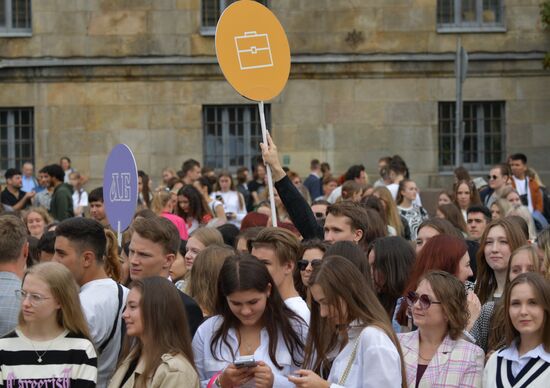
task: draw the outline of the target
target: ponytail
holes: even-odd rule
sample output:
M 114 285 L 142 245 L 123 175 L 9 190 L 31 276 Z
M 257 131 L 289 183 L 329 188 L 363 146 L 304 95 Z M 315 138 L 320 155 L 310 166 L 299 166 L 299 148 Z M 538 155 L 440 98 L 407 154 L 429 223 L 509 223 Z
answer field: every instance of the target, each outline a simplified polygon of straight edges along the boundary
M 117 238 L 114 232 L 108 229 L 105 229 L 105 235 L 107 239 L 106 250 L 104 264 L 104 269 L 108 277 L 112 278 L 112 279 L 118 283 L 120 283 L 122 275 L 121 264 L 118 252 L 118 243 Z

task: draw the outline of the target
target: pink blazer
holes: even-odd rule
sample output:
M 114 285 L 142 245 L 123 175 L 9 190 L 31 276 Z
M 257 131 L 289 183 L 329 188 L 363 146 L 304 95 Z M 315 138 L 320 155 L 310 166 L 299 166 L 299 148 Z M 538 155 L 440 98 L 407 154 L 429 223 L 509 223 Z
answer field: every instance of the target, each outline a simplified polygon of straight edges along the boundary
M 451 339 L 447 334 L 436 353 L 430 362 L 419 383 L 419 388 L 438 387 L 459 387 L 468 388 L 481 387 L 484 364 L 484 353 L 482 349 L 477 346 L 462 339 L 456 341 Z M 419 335 L 418 330 L 410 333 L 397 334 L 402 348 L 404 360 L 406 365 L 407 383 L 408 387 L 416 387 L 416 375 L 418 362 L 419 344 Z

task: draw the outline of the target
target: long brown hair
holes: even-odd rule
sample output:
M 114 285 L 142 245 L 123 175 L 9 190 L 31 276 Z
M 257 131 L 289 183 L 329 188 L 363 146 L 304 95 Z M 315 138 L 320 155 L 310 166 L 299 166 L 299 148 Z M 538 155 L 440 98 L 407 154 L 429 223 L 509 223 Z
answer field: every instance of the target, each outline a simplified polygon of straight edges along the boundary
M 386 220 L 388 224 L 396 229 L 396 234 L 403 237 L 404 227 L 400 217 L 395 201 L 392 196 L 391 192 L 384 186 L 378 187 L 374 188 L 373 195 L 378 196 L 385 205 Z
M 493 316 L 491 317 L 490 324 L 491 329 L 488 338 L 488 350 L 496 350 L 504 346 L 506 313 L 504 306 L 503 300 L 499 300 L 498 303 L 495 303 Z M 536 249 L 531 245 L 526 244 L 522 246 L 511 253 L 506 278 L 504 289 L 504 293 L 506 293 L 511 283 L 510 276 L 512 272 L 514 258 L 520 253 L 526 251 L 529 257 L 530 257 L 533 268 L 533 272 L 540 272 L 540 263 L 538 259 Z
M 122 279 L 122 267 L 121 260 L 119 256 L 118 243 L 117 237 L 114 232 L 108 229 L 105 229 L 105 234 L 107 241 L 105 255 L 105 259 L 103 265 L 105 271 L 107 275 L 116 282 L 120 283 Z
M 529 284 L 534 292 L 537 303 L 543 308 L 544 312 L 542 345 L 546 352 L 550 352 L 550 283 L 548 283 L 540 273 L 528 272 L 530 273 L 521 274 L 511 282 L 504 296 L 504 304 L 506 313 L 505 326 L 505 337 L 506 345 L 509 346 L 517 339 L 519 342 L 521 339 L 520 334 L 513 325 L 510 318 L 509 311 L 511 300 L 511 293 L 514 287 L 520 284 Z
M 276 351 L 279 343 L 284 343 L 292 357 L 292 362 L 296 367 L 301 365 L 303 350 L 303 342 L 300 335 L 296 331 L 299 327 L 305 325 L 304 320 L 287 307 L 282 299 L 274 282 L 265 265 L 255 257 L 246 253 L 241 253 L 230 257 L 225 260 L 218 278 L 218 293 L 216 311 L 223 319 L 221 325 L 213 334 L 210 345 L 210 349 L 215 359 L 219 360 L 221 349 L 224 345 L 228 347 L 233 358 L 237 350 L 232 348 L 227 339 L 228 333 L 231 328 L 238 331 L 241 323 L 231 310 L 226 298 L 234 292 L 252 290 L 263 293 L 270 289 L 270 294 L 267 299 L 262 319 L 269 338 L 268 353 L 271 360 L 277 369 L 283 369 L 276 357 Z
M 515 250 L 526 243 L 526 239 L 518 226 L 513 222 L 505 218 L 501 218 L 493 221 L 486 227 L 480 241 L 480 246 L 477 255 L 477 278 L 475 288 L 474 290 L 482 304 L 486 303 L 491 297 L 497 287 L 495 275 L 493 270 L 487 263 L 485 256 L 485 248 L 488 234 L 492 228 L 500 225 L 505 231 L 511 253 Z
M 234 254 L 235 250 L 232 247 L 224 245 L 210 245 L 201 251 L 197 256 L 191 269 L 188 288 L 190 296 L 195 299 L 203 311 L 205 316 L 210 316 L 214 313 L 215 309 L 217 294 L 217 279 L 224 262 L 226 258 Z
M 33 266 L 26 271 L 21 284 L 24 284 L 26 277 L 30 275 L 38 277 L 48 285 L 53 297 L 61 306 L 57 313 L 57 323 L 72 334 L 85 338 L 91 341 L 88 325 L 83 313 L 79 297 L 79 288 L 71 272 L 62 264 L 55 262 L 44 262 Z M 23 315 L 21 310 L 18 319 L 19 326 L 25 326 Z
M 320 265 L 315 267 L 310 279 L 310 286 L 319 285 L 324 293 L 326 303 L 336 309 L 338 317 L 343 318 L 347 325 L 354 321 L 359 321 L 363 327 L 373 326 L 379 328 L 388 336 L 395 346 L 400 356 L 401 362 L 402 387 L 407 387 L 406 376 L 401 348 L 396 335 L 392 328 L 389 317 L 377 298 L 373 290 L 367 286 L 358 269 L 348 260 L 340 256 L 329 256 L 324 258 Z M 320 316 L 319 303 L 312 303 L 310 329 L 306 345 L 304 365 L 319 374 L 327 375 L 328 356 L 329 352 L 343 348 L 347 342 L 340 343 L 338 332 L 330 321 Z
M 174 355 L 182 354 L 194 369 L 194 359 L 191 344 L 191 338 L 187 322 L 187 316 L 176 287 L 167 279 L 156 276 L 133 281 L 130 285 L 130 289 L 138 289 L 141 295 L 140 307 L 144 333 L 141 335 L 146 339 L 147 349 L 139 337 L 132 337 L 126 336 L 119 360 L 119 366 L 124 360 L 134 361 L 144 356 L 145 367 L 143 372 L 136 381 L 136 387 L 141 388 L 147 387 L 147 381 L 154 373 L 162 361 L 162 355 L 168 353 Z

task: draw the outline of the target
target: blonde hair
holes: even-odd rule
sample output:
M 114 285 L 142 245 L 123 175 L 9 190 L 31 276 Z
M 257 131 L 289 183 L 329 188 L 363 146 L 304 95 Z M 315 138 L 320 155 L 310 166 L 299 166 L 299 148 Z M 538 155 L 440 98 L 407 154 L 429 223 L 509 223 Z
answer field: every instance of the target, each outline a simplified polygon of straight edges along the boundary
M 235 254 L 235 250 L 229 246 L 223 245 L 211 245 L 200 252 L 197 256 L 191 269 L 191 273 L 188 287 L 189 295 L 197 301 L 205 316 L 210 316 L 214 314 L 215 310 L 217 294 L 217 279 L 220 271 L 226 258 Z
M 508 210 L 505 216 L 518 216 L 525 220 L 527 224 L 528 228 L 529 240 L 534 241 L 536 237 L 536 229 L 533 218 L 529 210 L 526 206 L 516 206 Z
M 220 245 L 224 244 L 223 237 L 221 233 L 216 228 L 208 227 L 204 227 L 196 229 L 190 236 L 191 237 L 195 238 L 199 241 L 206 247 L 210 245 L 216 244 Z
M 32 207 L 23 212 L 23 217 L 22 217 L 26 227 L 30 213 L 34 212 L 38 214 L 43 218 L 45 225 L 47 225 L 53 222 L 53 219 L 49 214 L 45 208 L 41 207 Z
M 170 200 L 173 194 L 169 191 L 162 190 L 154 193 L 152 202 L 151 203 L 151 210 L 159 216 L 162 212 L 164 208 Z
M 57 323 L 63 328 L 67 330 L 71 333 L 85 338 L 91 341 L 88 325 L 83 313 L 79 297 L 79 288 L 71 272 L 62 264 L 55 262 L 45 262 L 33 266 L 26 271 L 21 284 L 24 284 L 26 277 L 30 275 L 37 277 L 47 284 L 51 292 L 53 297 L 61 306 L 57 313 Z M 19 326 L 25 326 L 25 322 L 21 311 L 19 314 Z
M 538 248 L 542 251 L 541 271 L 547 280 L 550 280 L 550 228 L 547 228 L 541 232 L 540 232 L 537 238 L 537 244 Z
M 385 204 L 385 210 L 387 223 L 395 229 L 398 236 L 403 236 L 404 227 L 398 212 L 397 206 L 390 191 L 385 186 L 381 186 L 374 188 L 373 193 L 377 195 L 381 201 Z

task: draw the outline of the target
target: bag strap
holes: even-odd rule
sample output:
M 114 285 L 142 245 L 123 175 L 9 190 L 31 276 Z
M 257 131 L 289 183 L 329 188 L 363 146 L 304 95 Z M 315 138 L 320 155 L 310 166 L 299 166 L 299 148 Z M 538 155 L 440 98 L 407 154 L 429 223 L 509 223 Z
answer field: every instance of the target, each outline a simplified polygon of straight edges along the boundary
M 99 350 L 99 353 L 102 353 L 109 343 L 114 336 L 118 326 L 118 323 L 123 301 L 123 291 L 122 286 L 118 283 L 117 282 L 118 294 L 118 303 L 119 301 L 117 313 L 109 336 L 101 345 L 98 350 Z
M 361 334 L 361 332 L 354 342 L 353 348 L 351 353 L 349 357 L 347 365 L 338 383 L 338 385 L 344 385 L 347 379 L 354 361 L 356 357 L 358 345 L 360 340 Z

